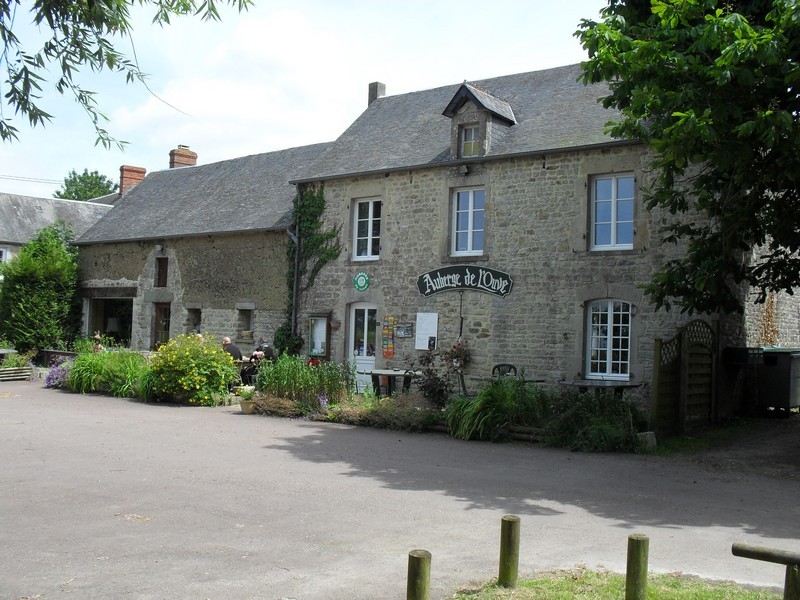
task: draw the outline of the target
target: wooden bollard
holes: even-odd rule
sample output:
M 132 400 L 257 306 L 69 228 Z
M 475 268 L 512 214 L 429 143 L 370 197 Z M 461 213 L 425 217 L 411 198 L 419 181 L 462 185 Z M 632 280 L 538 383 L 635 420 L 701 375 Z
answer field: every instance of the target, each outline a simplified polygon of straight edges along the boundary
M 647 594 L 648 562 L 649 548 L 649 538 L 643 534 L 631 534 L 628 539 L 625 600 L 646 600 Z
M 422 549 L 416 549 L 409 552 L 408 565 L 407 590 L 407 600 L 429 600 L 430 586 L 430 575 L 431 553 Z
M 519 562 L 520 528 L 520 518 L 513 515 L 503 515 L 501 522 L 501 534 L 498 585 L 504 587 L 513 588 L 517 585 Z

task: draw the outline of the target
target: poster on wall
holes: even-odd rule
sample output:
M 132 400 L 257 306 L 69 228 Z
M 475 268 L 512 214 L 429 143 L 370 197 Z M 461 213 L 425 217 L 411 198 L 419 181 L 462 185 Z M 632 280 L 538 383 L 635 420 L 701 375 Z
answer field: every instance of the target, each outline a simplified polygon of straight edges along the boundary
M 384 319 L 382 330 L 382 344 L 383 358 L 387 359 L 395 357 L 395 344 L 394 340 L 395 334 L 396 317 L 390 316 L 387 315 Z
M 437 343 L 438 321 L 438 313 L 417 313 L 415 344 L 415 349 L 420 350 L 432 350 L 436 348 Z

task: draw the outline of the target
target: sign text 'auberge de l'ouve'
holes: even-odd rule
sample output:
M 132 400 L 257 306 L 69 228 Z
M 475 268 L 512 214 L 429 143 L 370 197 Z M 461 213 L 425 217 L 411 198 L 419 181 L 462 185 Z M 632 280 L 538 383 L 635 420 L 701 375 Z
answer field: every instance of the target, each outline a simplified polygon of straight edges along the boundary
M 419 275 L 417 284 L 419 291 L 423 296 L 429 296 L 443 291 L 464 290 L 474 290 L 505 297 L 511 291 L 513 280 L 509 274 L 489 268 L 470 265 L 460 265 L 444 267 Z

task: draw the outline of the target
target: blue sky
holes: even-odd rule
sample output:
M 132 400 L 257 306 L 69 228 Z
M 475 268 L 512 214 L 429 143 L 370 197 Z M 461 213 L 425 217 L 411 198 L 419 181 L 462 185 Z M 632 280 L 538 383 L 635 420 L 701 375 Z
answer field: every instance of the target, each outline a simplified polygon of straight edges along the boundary
M 437 0 L 394 2 L 355 0 L 255 0 L 256 6 L 241 15 L 231 8 L 222 10 L 223 22 L 203 22 L 196 18 L 175 19 L 164 29 L 150 24 L 152 12 L 136 8 L 133 45 L 151 91 L 138 84 L 125 85 L 123 77 L 87 72 L 79 76 L 83 86 L 98 93 L 99 106 L 110 118 L 107 128 L 113 136 L 129 142 L 124 152 L 94 146 L 95 134 L 90 122 L 72 100 L 45 89 L 42 106 L 56 118 L 45 128 L 30 129 L 24 122 L 17 122 L 20 140 L 0 144 L 0 192 L 51 197 L 70 170 L 96 170 L 117 182 L 121 164 L 145 167 L 150 172 L 168 168 L 168 152 L 182 143 L 198 153 L 199 164 L 335 139 L 366 108 L 368 84 L 376 80 L 385 83 L 388 96 L 456 83 L 576 63 L 587 58 L 573 34 L 581 18 L 597 18 L 606 0 L 570 0 L 562 2 L 495 0 Z M 131 54 L 131 41 L 122 39 L 119 48 Z M 17 178 L 52 180 L 57 183 L 35 183 Z

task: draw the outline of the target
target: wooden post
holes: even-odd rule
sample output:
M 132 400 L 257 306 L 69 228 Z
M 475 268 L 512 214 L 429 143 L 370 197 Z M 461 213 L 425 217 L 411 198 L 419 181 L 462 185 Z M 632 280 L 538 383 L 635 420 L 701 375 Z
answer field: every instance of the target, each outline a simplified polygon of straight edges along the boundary
M 797 565 L 787 565 L 786 570 L 784 592 L 783 600 L 800 600 L 800 570 Z
M 648 560 L 649 550 L 649 538 L 643 534 L 631 534 L 628 539 L 625 600 L 646 600 L 647 594 Z
M 504 587 L 515 588 L 517 584 L 519 561 L 520 527 L 520 518 L 513 515 L 503 515 L 501 522 L 501 535 L 498 585 Z
M 416 549 L 409 552 L 407 586 L 407 600 L 429 600 L 431 553 L 422 549 Z

